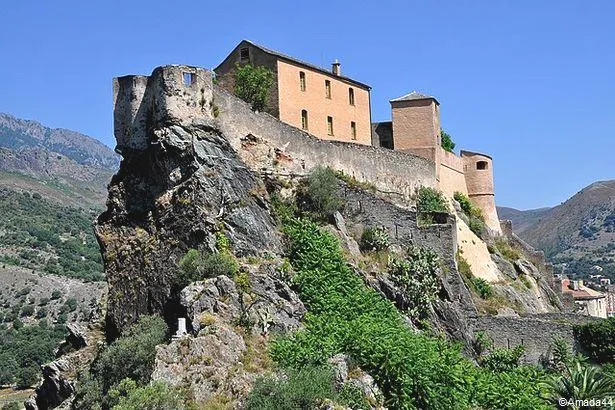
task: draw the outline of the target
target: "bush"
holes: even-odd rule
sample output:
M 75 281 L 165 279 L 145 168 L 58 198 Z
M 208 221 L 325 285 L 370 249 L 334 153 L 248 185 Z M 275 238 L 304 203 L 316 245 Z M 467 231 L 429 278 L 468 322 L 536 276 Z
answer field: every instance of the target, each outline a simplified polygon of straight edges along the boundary
M 456 145 L 453 141 L 450 135 L 443 130 L 441 130 L 441 145 L 443 149 L 449 152 L 453 152 Z
M 238 272 L 238 264 L 233 255 L 228 252 L 224 252 L 208 254 L 204 254 L 195 249 L 190 249 L 179 262 L 179 270 L 175 279 L 175 284 L 178 289 L 182 289 L 191 283 L 202 280 L 222 275 L 232 277 Z
M 379 251 L 387 249 L 390 245 L 390 238 L 385 228 L 379 227 L 371 227 L 364 230 L 362 236 L 360 242 L 361 249 L 365 251 Z
M 495 242 L 496 248 L 504 258 L 511 262 L 518 261 L 521 257 L 521 253 L 516 249 L 511 246 L 506 239 L 502 238 L 498 238 Z
M 463 212 L 468 218 L 468 225 L 471 231 L 481 238 L 484 233 L 485 229 L 485 224 L 483 215 L 481 210 L 473 205 L 468 197 L 464 194 L 460 192 L 454 192 L 454 198 L 459 204 Z
M 112 401 L 117 401 L 117 404 L 113 406 L 113 410 L 181 410 L 186 408 L 184 403 L 186 399 L 183 396 L 179 391 L 160 381 L 153 382 L 143 387 L 138 387 L 136 383 L 130 379 L 124 379 L 118 386 L 118 388 L 110 392 L 110 396 L 113 396 Z
M 54 290 L 51 295 L 51 299 L 54 300 L 60 299 L 62 296 L 62 292 L 59 290 Z
M 137 386 L 145 386 L 149 381 L 153 370 L 156 352 L 154 347 L 166 341 L 168 329 L 164 320 L 156 316 L 143 316 L 133 325 L 126 330 L 122 335 L 99 354 L 91 368 L 91 374 L 83 378 L 78 384 L 75 396 L 75 408 L 92 408 L 95 404 L 106 403 L 107 408 L 110 400 L 112 405 L 117 398 L 113 394 L 109 397 L 107 396 L 110 390 L 116 387 L 125 379 L 132 379 Z
M 512 349 L 499 348 L 494 350 L 487 355 L 483 356 L 479 360 L 481 366 L 491 371 L 500 372 L 511 371 L 519 367 L 521 358 L 525 351 L 524 346 L 519 345 Z
M 34 305 L 26 305 L 22 308 L 21 312 L 21 316 L 24 317 L 28 317 L 33 315 L 35 311 Z
M 343 204 L 343 200 L 338 196 L 337 191 L 339 186 L 339 182 L 334 171 L 327 167 L 316 167 L 311 171 L 307 181 L 307 185 L 304 189 L 304 194 L 307 204 L 309 210 L 313 212 L 322 219 L 326 219 L 342 208 Z
M 270 89 L 274 83 L 274 73 L 270 70 L 263 66 L 255 67 L 249 64 L 241 66 L 239 63 L 236 67 L 234 92 L 236 96 L 251 104 L 253 110 L 264 110 L 266 103 L 268 94 Z
M 584 351 L 588 356 L 590 360 L 600 364 L 615 364 L 615 316 L 609 318 L 591 322 L 583 325 L 576 326 L 574 330 L 575 337 L 582 347 Z
M 433 188 L 427 187 L 422 187 L 418 189 L 417 206 L 417 211 L 420 213 L 448 213 L 449 211 L 447 201 L 444 196 L 441 192 Z
M 494 293 L 493 289 L 489 283 L 485 280 L 481 278 L 476 277 L 472 276 L 471 281 L 473 288 L 478 294 L 482 299 L 487 299 L 493 297 Z
M 317 408 L 326 399 L 334 400 L 336 396 L 333 384 L 333 372 L 327 367 L 306 366 L 297 370 L 289 370 L 287 378 L 281 380 L 274 377 L 269 377 L 258 379 L 246 402 L 246 410 L 284 410 L 307 409 Z
M 437 255 L 429 249 L 415 246 L 411 246 L 407 252 L 407 257 L 401 260 L 394 258 L 389 261 L 388 272 L 391 278 L 404 294 L 409 304 L 408 306 L 404 306 L 410 316 L 414 318 L 424 317 L 431 304 L 436 300 L 440 288 L 437 273 L 439 266 L 439 260 Z

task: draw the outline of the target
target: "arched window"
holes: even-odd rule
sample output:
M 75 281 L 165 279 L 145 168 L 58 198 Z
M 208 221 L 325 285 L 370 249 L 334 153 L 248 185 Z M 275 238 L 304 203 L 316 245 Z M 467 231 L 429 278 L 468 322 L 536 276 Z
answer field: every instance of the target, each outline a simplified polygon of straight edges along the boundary
M 301 113 L 301 119 L 302 129 L 304 130 L 308 130 L 308 114 L 307 110 L 302 110 Z
M 301 91 L 305 91 L 306 89 L 306 81 L 305 72 L 301 71 L 300 71 L 299 75 L 300 83 L 300 87 Z
M 486 161 L 478 161 L 476 164 L 476 169 L 479 170 L 484 170 L 488 169 L 488 162 Z
M 352 107 L 353 106 L 355 105 L 355 101 L 354 92 L 353 88 L 349 88 L 349 103 Z

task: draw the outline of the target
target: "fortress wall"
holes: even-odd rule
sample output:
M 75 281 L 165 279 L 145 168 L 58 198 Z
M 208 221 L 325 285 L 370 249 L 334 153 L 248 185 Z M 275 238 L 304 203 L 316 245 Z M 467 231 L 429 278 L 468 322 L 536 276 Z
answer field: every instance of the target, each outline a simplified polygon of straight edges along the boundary
M 467 195 L 468 194 L 464 171 L 464 160 L 453 153 L 447 151 L 440 147 L 438 147 L 439 151 L 440 164 L 439 181 L 439 188 L 447 197 L 452 198 L 455 192 L 461 192 Z
M 142 105 L 149 107 L 149 102 L 144 104 L 144 100 L 149 78 L 148 76 L 137 76 L 130 75 L 113 79 L 114 107 L 114 132 L 119 150 L 125 148 L 132 149 L 144 149 L 147 145 L 146 127 L 148 110 L 142 109 Z
M 485 332 L 494 342 L 494 347 L 505 348 L 513 348 L 518 345 L 523 345 L 525 349 L 524 361 L 528 363 L 538 363 L 543 355 L 552 344 L 554 338 L 562 338 L 578 351 L 579 347 L 576 343 L 573 332 L 574 325 L 586 323 L 594 319 L 588 316 L 555 313 L 547 314 L 523 315 L 519 317 L 489 316 L 481 316 L 470 319 L 471 326 L 474 333 Z
M 247 163 L 264 168 L 277 168 L 281 172 L 305 174 L 311 169 L 317 166 L 329 166 L 361 181 L 371 183 L 380 191 L 400 194 L 407 198 L 411 197 L 420 186 L 436 187 L 434 164 L 423 158 L 393 150 L 349 143 L 320 140 L 267 114 L 252 111 L 248 104 L 218 87 L 214 87 L 214 104 L 218 110 L 218 115 L 214 122 L 214 126 L 221 131 Z

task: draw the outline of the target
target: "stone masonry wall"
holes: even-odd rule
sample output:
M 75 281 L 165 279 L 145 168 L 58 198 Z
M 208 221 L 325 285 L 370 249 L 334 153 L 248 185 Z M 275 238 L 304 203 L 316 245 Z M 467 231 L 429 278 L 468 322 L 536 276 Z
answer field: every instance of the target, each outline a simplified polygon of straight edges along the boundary
M 246 162 L 256 168 L 269 169 L 273 168 L 282 173 L 307 174 L 309 170 L 317 166 L 328 166 L 336 170 L 340 170 L 362 182 L 370 182 L 383 192 L 398 193 L 407 198 L 413 195 L 420 186 L 436 187 L 434 164 L 424 158 L 387 149 L 349 143 L 320 140 L 296 128 L 281 122 L 269 115 L 252 111 L 249 105 L 224 90 L 214 87 L 214 104 L 219 112 L 214 124 L 230 142 Z
M 595 319 L 586 316 L 571 314 L 537 314 L 533 315 L 524 315 L 520 317 L 486 316 L 475 317 L 469 320 L 475 335 L 479 332 L 483 332 L 493 340 L 495 348 L 513 348 L 518 345 L 523 345 L 525 349 L 524 361 L 528 363 L 538 363 L 542 357 L 547 354 L 554 338 L 562 338 L 578 351 L 579 347 L 576 343 L 573 332 L 574 325 L 586 323 Z

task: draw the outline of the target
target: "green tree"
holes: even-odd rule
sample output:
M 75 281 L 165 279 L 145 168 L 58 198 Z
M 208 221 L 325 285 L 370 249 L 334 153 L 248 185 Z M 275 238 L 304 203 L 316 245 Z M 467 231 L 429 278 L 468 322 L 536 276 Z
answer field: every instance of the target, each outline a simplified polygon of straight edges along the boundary
M 443 130 L 441 130 L 441 145 L 443 149 L 449 152 L 453 152 L 456 145 L 453 141 L 450 135 Z
M 446 199 L 442 193 L 436 189 L 428 187 L 420 187 L 418 191 L 417 202 L 417 211 L 420 213 L 449 212 L 449 210 Z
M 269 91 L 274 82 L 274 73 L 265 67 L 261 66 L 255 67 L 250 64 L 242 65 L 237 64 L 235 72 L 235 84 L 234 91 L 235 95 L 252 105 L 252 109 L 262 111 L 265 107 Z
M 607 363 L 615 363 L 615 316 L 610 318 L 601 320 L 593 321 L 584 325 L 580 325 L 574 328 L 575 337 L 580 344 L 590 360 L 600 364 Z
M 327 219 L 337 211 L 341 209 L 344 203 L 338 194 L 339 181 L 335 173 L 331 168 L 318 166 L 312 170 L 307 180 L 307 184 L 303 189 L 303 193 L 308 210 L 315 213 L 320 219 Z
M 184 403 L 185 399 L 178 390 L 171 387 L 167 384 L 159 381 L 140 387 L 131 379 L 125 379 L 119 383 L 118 387 L 110 391 L 110 396 L 114 396 L 113 401 L 119 402 L 111 408 L 114 410 L 181 410 L 186 408 Z

